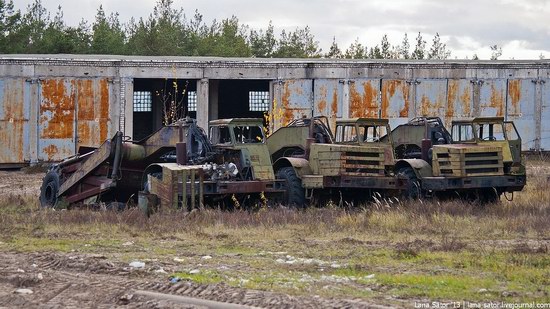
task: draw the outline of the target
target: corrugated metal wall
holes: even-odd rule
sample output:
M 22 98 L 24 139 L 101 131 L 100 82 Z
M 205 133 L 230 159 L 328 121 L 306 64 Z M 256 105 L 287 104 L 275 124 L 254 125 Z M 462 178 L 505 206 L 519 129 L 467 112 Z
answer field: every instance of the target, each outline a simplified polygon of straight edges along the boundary
M 207 97 L 217 93 L 208 90 L 208 79 L 213 78 L 270 80 L 271 97 L 274 101 L 270 111 L 276 115 L 272 130 L 298 117 L 317 115 L 327 116 L 333 128 L 337 118 L 362 117 L 390 118 L 390 125 L 395 126 L 417 116 L 441 116 L 447 126 L 454 119 L 469 118 L 479 116 L 502 116 L 515 122 L 522 137 L 524 150 L 550 150 L 550 63 L 544 62 L 476 62 L 434 63 L 410 62 L 402 63 L 366 62 L 331 62 L 321 61 L 310 63 L 264 60 L 213 62 L 201 58 L 190 62 L 154 62 L 139 58 L 129 60 L 111 59 L 105 62 L 95 56 L 78 60 L 57 59 L 54 55 L 41 58 L 3 56 L 0 65 L 0 166 L 41 161 L 56 161 L 74 154 L 79 146 L 98 146 L 106 139 L 112 136 L 119 123 L 131 132 L 133 78 L 163 78 L 177 73 L 179 78 L 198 80 L 197 89 L 207 89 L 198 96 L 199 122 L 206 123 L 209 114 L 208 109 L 217 110 L 218 106 L 208 107 L 207 100 L 216 105 L 217 99 Z
M 0 101 L 3 105 L 0 109 L 0 163 L 19 163 L 29 161 L 29 134 L 30 102 L 30 84 L 23 79 L 6 78 L 0 81 Z
M 539 83 L 542 87 L 541 93 L 542 97 L 542 105 L 540 109 L 540 114 L 542 120 L 540 126 L 540 134 L 536 136 L 538 137 L 540 142 L 540 149 L 550 150 L 550 78 L 545 80 L 540 80 Z
M 501 116 L 514 121 L 522 138 L 523 150 L 550 150 L 550 80 L 493 78 L 480 80 L 476 79 L 460 79 L 432 78 L 408 80 L 359 78 L 351 80 L 323 79 L 302 79 L 286 80 L 279 82 L 274 95 L 275 102 L 282 102 L 277 108 L 282 108 L 280 120 L 274 124 L 274 129 L 286 123 L 294 117 L 310 116 L 312 110 L 314 115 L 326 115 L 334 127 L 336 118 L 361 117 L 389 118 L 392 127 L 405 122 L 410 118 L 424 116 L 440 116 L 446 125 L 450 127 L 452 120 L 484 116 Z M 313 89 L 313 96 L 307 92 Z M 540 113 L 535 112 L 539 109 Z
M 106 79 L 85 79 L 53 78 L 40 81 L 39 144 L 38 159 L 42 161 L 56 161 L 74 154 L 79 146 L 98 146 L 110 136 L 109 89 L 109 84 Z
M 78 79 L 72 78 L 52 78 L 37 80 L 21 78 L 5 78 L 0 80 L 0 101 L 3 105 L 0 109 L 0 164 L 14 164 L 27 163 L 31 161 L 56 161 L 75 154 L 79 146 L 98 146 L 111 135 L 110 84 L 105 78 Z M 33 107 L 36 111 L 34 117 L 30 114 Z M 38 91 L 34 91 L 32 87 L 38 87 Z

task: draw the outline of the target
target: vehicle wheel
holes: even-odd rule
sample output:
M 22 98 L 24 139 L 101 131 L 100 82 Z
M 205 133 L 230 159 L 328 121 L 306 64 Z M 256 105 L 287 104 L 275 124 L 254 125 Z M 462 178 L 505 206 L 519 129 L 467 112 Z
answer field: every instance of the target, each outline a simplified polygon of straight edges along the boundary
M 60 183 L 59 174 L 55 171 L 52 170 L 47 173 L 43 180 L 40 193 L 40 199 L 39 197 L 41 207 L 48 207 L 52 208 L 56 206 L 57 200 L 57 196 L 59 189 Z
M 297 176 L 293 167 L 285 167 L 278 170 L 276 175 L 277 179 L 281 179 L 286 180 L 287 184 L 286 187 L 286 191 L 284 201 L 287 205 L 291 206 L 304 207 L 306 203 L 305 195 L 305 191 L 302 185 L 302 181 Z
M 412 167 L 405 167 L 397 170 L 397 175 L 406 178 L 408 182 L 406 189 L 406 192 L 403 192 L 402 195 L 405 199 L 416 200 L 422 197 L 422 193 L 421 184 L 416 175 Z
M 500 201 L 500 194 L 496 189 L 492 188 L 488 188 L 484 189 L 479 189 L 478 192 L 478 202 L 483 206 L 488 204 L 492 204 L 497 203 Z

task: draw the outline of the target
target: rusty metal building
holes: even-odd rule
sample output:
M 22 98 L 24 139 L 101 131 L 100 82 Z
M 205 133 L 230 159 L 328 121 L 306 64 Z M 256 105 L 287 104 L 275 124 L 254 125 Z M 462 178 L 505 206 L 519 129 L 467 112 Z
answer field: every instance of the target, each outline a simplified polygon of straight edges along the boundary
M 265 110 L 280 114 L 272 125 L 276 127 L 295 117 L 325 114 L 333 123 L 336 118 L 357 117 L 388 117 L 394 126 L 416 116 L 441 116 L 448 126 L 451 120 L 479 116 L 502 116 L 515 121 L 522 136 L 524 150 L 544 151 L 550 149 L 550 61 L 473 61 L 451 60 L 447 61 L 294 59 L 215 58 L 73 55 L 0 55 L 0 167 L 59 160 L 75 153 L 78 146 L 96 146 L 119 130 L 135 139 L 141 138 L 162 126 L 166 89 L 186 89 L 177 98 L 189 116 L 195 117 L 203 128 L 210 119 L 237 117 L 262 117 Z

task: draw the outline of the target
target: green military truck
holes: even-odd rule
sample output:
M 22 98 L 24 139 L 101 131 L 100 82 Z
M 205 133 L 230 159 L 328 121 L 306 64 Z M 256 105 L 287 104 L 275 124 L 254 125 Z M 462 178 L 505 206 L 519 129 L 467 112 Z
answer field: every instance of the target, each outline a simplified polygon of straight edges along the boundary
M 312 119 L 299 119 L 274 132 L 267 141 L 277 177 L 287 182 L 286 199 L 288 203 L 301 205 L 317 195 L 339 195 L 354 198 L 360 197 L 369 198 L 376 192 L 387 195 L 398 193 L 403 197 L 414 199 L 433 196 L 441 198 L 464 198 L 485 203 L 498 201 L 501 195 L 522 190 L 526 182 L 525 168 L 521 155 L 521 139 L 513 123 L 498 117 L 488 117 L 454 121 L 450 133 L 438 117 L 415 118 L 391 131 L 387 119 L 375 119 L 361 118 L 337 120 L 334 136 L 327 124 L 326 118 L 317 117 Z
M 268 137 L 267 142 L 269 151 L 272 157 L 274 169 L 278 178 L 286 181 L 287 185 L 286 190 L 285 201 L 290 204 L 304 205 L 308 199 L 328 197 L 361 201 L 370 198 L 377 192 L 384 194 L 397 193 L 406 184 L 396 177 L 393 171 L 395 160 L 391 138 L 383 141 L 382 137 L 387 135 L 390 131 L 388 120 L 363 118 L 345 119 L 337 120 L 335 134 L 333 135 L 324 116 L 295 120 L 288 125 L 280 128 Z
M 408 179 L 408 196 L 412 198 L 434 195 L 442 198 L 459 197 L 478 200 L 483 203 L 497 201 L 504 194 L 522 190 L 526 182 L 526 173 L 521 154 L 521 139 L 513 123 L 500 117 L 482 117 L 473 119 L 453 121 L 450 134 L 444 127 L 439 118 L 415 118 L 408 123 L 396 127 L 384 140 L 394 142 L 397 158 L 394 173 Z

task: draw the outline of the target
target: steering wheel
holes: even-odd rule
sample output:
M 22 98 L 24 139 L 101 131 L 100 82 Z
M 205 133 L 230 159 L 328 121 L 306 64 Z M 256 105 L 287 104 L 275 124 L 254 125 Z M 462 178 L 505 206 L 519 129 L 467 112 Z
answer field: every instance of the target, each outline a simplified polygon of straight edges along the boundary
M 483 140 L 491 141 L 495 141 L 497 140 L 496 137 L 492 136 L 488 136 L 482 139 Z

